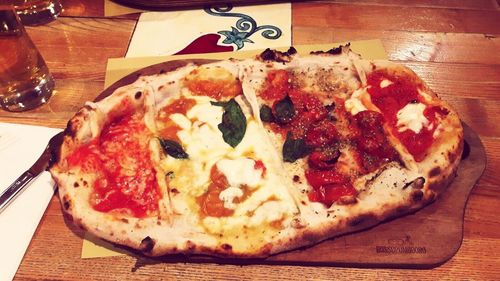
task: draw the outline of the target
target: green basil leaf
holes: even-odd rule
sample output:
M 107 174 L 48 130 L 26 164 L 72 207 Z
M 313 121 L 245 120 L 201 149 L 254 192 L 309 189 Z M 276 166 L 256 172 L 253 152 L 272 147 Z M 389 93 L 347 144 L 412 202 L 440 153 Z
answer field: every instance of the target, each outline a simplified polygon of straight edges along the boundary
M 263 105 L 260 109 L 260 117 L 263 122 L 274 122 L 275 120 L 275 118 L 272 112 L 272 110 L 269 106 L 265 105 Z
M 227 102 L 211 102 L 211 104 L 217 106 L 221 106 L 224 108 L 224 112 L 222 116 L 222 122 L 218 126 L 219 130 L 222 132 L 224 141 L 228 144 L 234 148 L 241 142 L 245 134 L 247 125 L 245 116 L 243 113 L 241 108 L 237 102 L 233 98 Z
M 288 131 L 286 139 L 283 146 L 282 152 L 284 161 L 293 163 L 294 162 L 298 159 L 302 158 L 306 156 L 310 153 L 310 149 L 306 144 L 304 140 L 305 139 L 293 139 L 292 134 Z
M 275 114 L 274 115 L 278 123 L 283 124 L 289 123 L 293 118 L 295 115 L 295 109 L 292 101 L 288 94 L 286 97 L 275 104 L 274 107 Z
M 186 153 L 181 145 L 175 141 L 166 139 L 163 139 L 159 138 L 160 143 L 165 153 L 175 158 L 180 159 L 188 159 L 189 155 Z

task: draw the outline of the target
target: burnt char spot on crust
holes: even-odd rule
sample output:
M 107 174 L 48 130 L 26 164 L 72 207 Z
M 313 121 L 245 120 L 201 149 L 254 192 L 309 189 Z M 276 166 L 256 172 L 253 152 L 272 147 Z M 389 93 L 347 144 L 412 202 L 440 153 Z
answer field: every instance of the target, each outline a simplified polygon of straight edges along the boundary
M 423 193 L 421 190 L 415 190 L 411 193 L 411 197 L 414 202 L 418 202 L 422 200 L 424 194 Z
M 314 51 L 310 52 L 311 55 L 328 54 L 333 55 L 337 55 L 342 53 L 342 50 L 343 46 L 341 45 L 337 46 L 339 47 L 335 47 L 327 51 Z M 346 47 L 350 46 L 350 43 L 344 46 Z
M 196 250 L 195 249 L 196 247 L 195 242 L 194 244 L 191 240 L 187 240 L 186 243 L 186 249 L 190 251 Z
M 404 190 L 405 189 L 410 186 L 415 189 L 422 189 L 425 182 L 425 178 L 421 177 L 419 177 L 414 180 L 405 184 L 402 189 Z
M 81 125 L 81 121 L 79 117 L 84 118 L 86 114 L 86 111 L 92 111 L 91 107 L 87 105 L 86 105 L 76 113 L 74 117 L 69 120 L 66 127 L 64 131 L 64 135 L 74 138 Z
M 225 251 L 230 251 L 232 250 L 232 246 L 229 244 L 225 243 L 221 245 L 221 248 Z
M 462 147 L 457 148 L 459 149 L 455 149 L 453 150 L 448 152 L 447 156 L 450 163 L 454 163 L 458 158 L 462 157 L 461 153 L 462 155 L 463 144 Z
M 425 178 L 421 177 L 420 177 L 416 179 L 412 182 L 412 188 L 417 189 L 422 189 L 425 183 Z
M 124 223 L 128 224 L 129 223 L 128 219 L 124 218 L 121 218 L 121 221 Z
M 69 201 L 65 200 L 63 200 L 64 202 L 63 201 L 63 206 L 65 210 L 69 210 L 71 207 L 71 205 Z
M 141 242 L 139 246 L 139 250 L 143 252 L 151 252 L 151 251 L 154 247 L 156 242 L 151 238 L 148 236 L 147 235 Z
M 297 53 L 296 49 L 292 47 L 290 47 L 286 52 L 282 52 L 274 50 L 272 50 L 268 48 L 265 50 L 259 55 L 262 60 L 265 61 L 287 62 L 291 61 L 291 56 Z
M 407 213 L 409 209 L 409 207 L 407 206 L 400 206 L 395 209 L 395 214 L 392 216 L 395 216 Z
M 351 218 L 348 222 L 348 225 L 353 227 L 356 226 L 357 226 L 367 220 L 368 220 L 374 216 L 367 214 L 366 215 L 362 215 L 355 217 Z
M 73 185 L 74 188 L 78 188 L 79 187 L 79 183 L 75 181 Z
M 141 98 L 142 96 L 142 92 L 141 91 L 137 91 L 134 96 L 135 99 L 137 100 Z
M 438 166 L 434 167 L 429 173 L 429 176 L 432 177 L 438 176 L 441 172 L 441 168 Z
M 64 197 L 63 195 L 62 201 L 64 210 L 68 211 L 71 207 L 71 200 L 65 195 Z

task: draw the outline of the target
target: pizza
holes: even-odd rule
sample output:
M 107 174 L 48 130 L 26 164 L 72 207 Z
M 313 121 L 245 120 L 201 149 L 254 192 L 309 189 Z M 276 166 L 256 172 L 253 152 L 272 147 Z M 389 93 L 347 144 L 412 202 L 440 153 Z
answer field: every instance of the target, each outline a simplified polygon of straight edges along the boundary
M 77 226 L 106 240 L 135 249 L 150 256 L 179 253 L 244 258 L 262 257 L 313 244 L 343 234 L 368 228 L 389 219 L 414 212 L 435 200 L 454 178 L 463 148 L 463 130 L 457 113 L 443 101 L 410 69 L 388 61 L 363 59 L 349 49 L 349 45 L 301 56 L 292 47 L 286 52 L 267 50 L 254 58 L 243 60 L 232 59 L 201 64 L 185 61 L 174 69 L 153 75 L 139 77 L 135 82 L 117 89 L 102 101 L 86 103 L 68 123 L 57 160 L 49 169 L 58 186 L 62 209 Z

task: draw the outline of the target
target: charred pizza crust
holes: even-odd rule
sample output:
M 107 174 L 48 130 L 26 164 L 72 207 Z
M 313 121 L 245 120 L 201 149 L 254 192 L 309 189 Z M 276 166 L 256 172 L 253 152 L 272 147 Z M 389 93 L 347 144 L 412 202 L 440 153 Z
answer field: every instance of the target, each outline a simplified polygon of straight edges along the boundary
M 317 52 L 308 57 L 299 57 L 293 49 L 285 53 L 267 50 L 255 59 L 240 61 L 230 61 L 199 66 L 189 64 L 163 74 L 142 77 L 132 84 L 118 89 L 110 96 L 99 102 L 86 104 L 68 123 L 59 159 L 50 170 L 59 187 L 59 195 L 63 211 L 80 227 L 106 240 L 133 248 L 152 256 L 177 253 L 192 254 L 206 254 L 224 257 L 236 257 L 240 258 L 263 257 L 315 243 L 332 237 L 370 227 L 388 219 L 416 211 L 435 200 L 452 180 L 458 166 L 463 145 L 463 133 L 459 118 L 455 111 L 437 97 L 417 75 L 407 68 L 385 61 L 365 61 L 345 47 L 333 49 L 327 52 Z M 295 71 L 294 81 L 297 87 L 318 93 L 326 104 L 332 93 L 347 101 L 356 90 L 367 86 L 367 75 L 381 69 L 396 75 L 409 77 L 419 84 L 428 103 L 445 108 L 449 113 L 440 122 L 439 134 L 422 161 L 415 161 L 389 128 L 384 128 L 388 138 L 401 156 L 401 161 L 386 163 L 374 171 L 362 175 L 356 184 L 357 196 L 349 202 L 338 202 L 328 206 L 310 200 L 306 193 L 310 189 L 303 175 L 305 163 L 302 158 L 292 163 L 285 163 L 280 153 L 284 138 L 265 127 L 260 117 L 259 108 L 266 102 L 258 97 L 267 72 L 273 69 L 286 69 Z M 158 120 L 158 115 L 161 110 L 179 98 L 179 94 L 186 89 L 186 77 L 201 69 L 225 69 L 232 73 L 232 77 L 241 84 L 242 93 L 237 100 L 247 119 L 256 128 L 253 134 L 258 134 L 263 146 L 267 145 L 268 157 L 262 156 L 264 163 L 269 166 L 267 173 L 273 172 L 287 194 L 279 198 L 278 202 L 288 204 L 278 224 L 271 221 L 249 230 L 241 224 L 227 232 L 209 231 L 200 216 L 198 207 L 192 207 L 194 200 L 189 192 L 178 196 L 179 190 L 172 188 L 167 176 L 170 171 L 165 156 L 158 141 L 158 136 L 163 127 Z M 155 181 L 159 191 L 158 207 L 141 218 L 119 210 L 106 212 L 98 211 L 90 204 L 92 189 L 98 175 L 68 164 L 68 160 L 75 150 L 99 138 L 103 129 L 115 120 L 135 114 L 144 126 L 146 132 L 143 140 L 156 174 Z M 232 222 L 228 220 L 218 220 L 219 224 Z M 378 110 L 373 104 L 369 110 Z M 183 190 L 189 190 L 189 186 L 182 186 Z M 256 211 L 247 214 L 250 218 Z

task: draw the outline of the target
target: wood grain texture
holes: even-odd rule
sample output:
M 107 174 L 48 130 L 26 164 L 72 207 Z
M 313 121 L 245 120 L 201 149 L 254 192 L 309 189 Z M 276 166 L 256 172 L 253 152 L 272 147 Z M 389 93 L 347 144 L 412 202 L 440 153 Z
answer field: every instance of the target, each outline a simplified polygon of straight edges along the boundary
M 416 31 L 391 31 L 380 29 L 327 28 L 322 28 L 306 26 L 295 26 L 293 29 L 294 33 L 293 44 L 303 44 L 337 42 L 346 42 L 356 40 L 360 40 L 377 38 L 382 40 L 384 47 L 388 53 L 391 60 L 404 60 L 430 62 L 445 62 L 491 64 L 500 64 L 500 53 L 492 50 L 500 50 L 500 36 L 489 34 L 465 33 L 420 32 Z
M 336 279 L 341 280 L 385 280 L 390 279 L 409 280 L 497 280 L 500 275 L 500 223 L 497 215 L 500 204 L 500 103 L 499 10 L 496 1 L 450 0 L 418 0 L 401 2 L 394 0 L 338 0 L 319 3 L 293 3 L 293 44 L 320 43 L 364 39 L 381 38 L 391 60 L 400 62 L 413 69 L 445 100 L 455 107 L 462 117 L 480 136 L 486 149 L 488 160 L 484 175 L 473 190 L 465 210 L 463 243 L 457 254 L 448 262 L 432 270 L 408 270 L 259 265 L 246 266 L 161 262 L 151 259 L 130 256 L 84 260 L 80 259 L 82 233 L 64 220 L 57 197 L 53 198 L 33 239 L 16 276 L 17 280 L 38 280 L 42 279 L 63 280 L 147 280 L 156 279 L 179 280 L 206 279 L 215 280 L 267 280 L 271 279 L 314 280 Z M 103 0 L 64 0 L 65 10 L 62 17 L 48 25 L 28 28 L 28 32 L 40 50 L 56 79 L 57 92 L 48 104 L 29 112 L 19 113 L 0 112 L 0 121 L 43 125 L 62 128 L 78 108 L 87 100 L 91 100 L 102 90 L 106 58 L 124 56 L 136 20 L 128 18 L 102 18 Z
M 495 9 L 498 7 L 494 0 L 420 0 L 412 1 L 390 0 L 327 0 L 323 1 L 317 1 L 315 2 L 338 3 L 358 5 L 364 5 L 368 4 L 370 5 L 393 6 L 420 7 L 445 8 L 446 9 L 452 8 L 453 9 L 481 9 L 488 10 Z
M 293 26 L 300 26 L 319 27 L 321 30 L 333 27 L 338 28 L 392 30 L 419 31 L 477 33 L 496 34 L 500 33 L 500 26 L 498 23 L 499 11 L 495 10 L 474 10 L 429 8 L 405 6 L 354 5 L 348 4 L 304 3 L 296 3 L 292 12 Z

